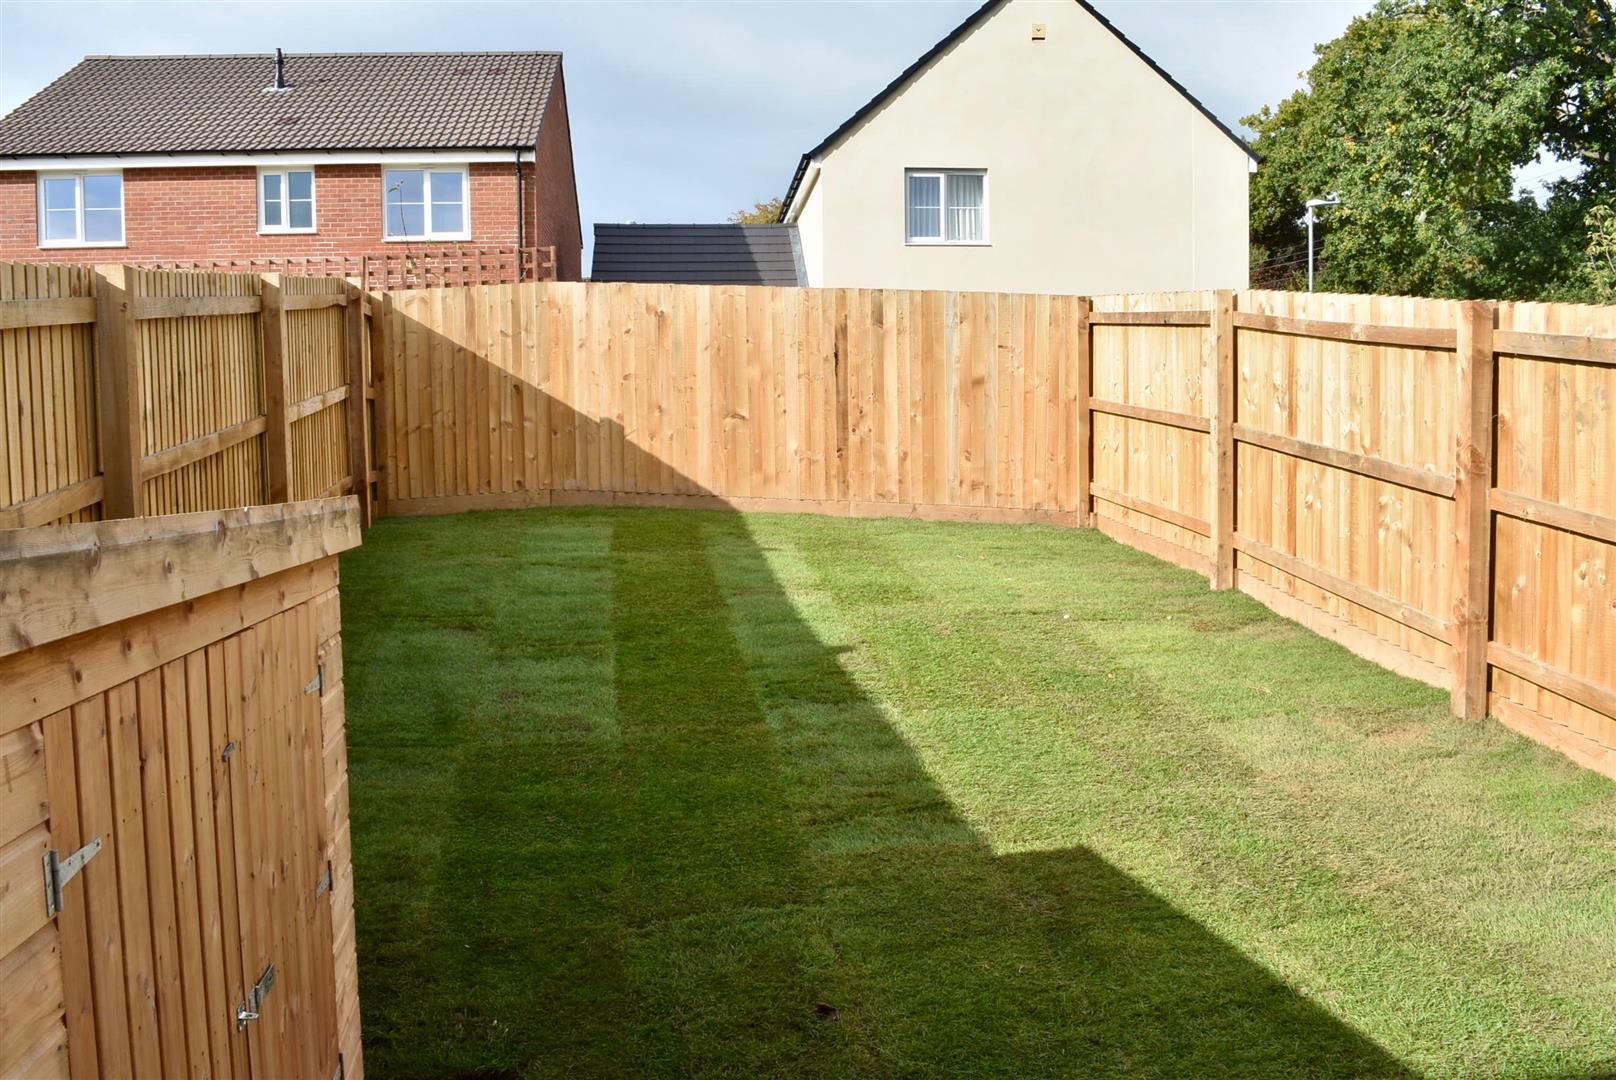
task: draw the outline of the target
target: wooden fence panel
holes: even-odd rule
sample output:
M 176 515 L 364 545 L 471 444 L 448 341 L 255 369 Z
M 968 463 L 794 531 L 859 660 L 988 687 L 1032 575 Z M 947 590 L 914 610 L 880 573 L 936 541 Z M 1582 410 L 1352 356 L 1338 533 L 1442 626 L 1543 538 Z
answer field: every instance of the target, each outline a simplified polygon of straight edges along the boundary
M 1076 298 L 1035 295 L 940 293 L 894 290 L 853 290 L 846 294 L 845 350 L 830 357 L 845 356 L 847 425 L 846 484 L 852 513 L 976 514 L 1003 511 L 1056 518 L 1076 511 L 1074 466 Z
M 1086 298 L 930 292 L 548 283 L 365 294 L 336 280 L 280 279 L 266 326 L 264 276 L 0 267 L 0 526 L 256 502 L 270 497 L 375 492 L 389 514 L 573 503 L 706 506 L 983 520 L 1090 522 L 1127 543 L 1211 575 L 1400 672 L 1455 690 L 1456 709 L 1475 716 L 1483 700 L 1504 720 L 1599 768 L 1616 773 L 1612 544 L 1616 310 L 1558 305 L 1504 305 L 1459 333 L 1460 304 L 1411 298 L 1208 292 Z M 266 394 L 266 342 L 275 348 L 278 393 Z M 121 486 L 130 469 L 143 480 L 136 494 Z
M 332 496 L 353 490 L 349 412 L 363 396 L 362 386 L 357 397 L 350 383 L 346 310 L 349 300 L 347 284 L 339 278 L 290 278 L 282 280 L 287 310 L 286 348 L 293 361 L 289 368 L 289 395 L 295 417 L 291 422 L 291 461 L 290 497 L 295 500 Z
M 1540 345 L 1529 354 L 1506 339 L 1499 342 L 1495 514 L 1491 711 L 1501 720 L 1608 774 L 1616 775 L 1616 475 L 1616 419 L 1616 363 L 1550 359 Z M 1499 312 L 1499 330 L 1563 336 L 1573 352 L 1586 338 L 1607 345 L 1616 337 L 1616 308 L 1504 303 Z
M 379 321 L 386 412 L 395 419 L 383 434 L 384 480 L 391 512 L 433 512 L 467 505 L 527 505 L 572 501 L 676 502 L 938 516 L 1071 516 L 1077 503 L 1072 447 L 1077 403 L 1072 368 L 1077 299 L 1061 297 L 612 284 L 548 284 L 391 294 Z
M 1162 325 L 1108 322 L 1122 313 L 1209 312 L 1214 300 L 1210 291 L 1095 297 L 1091 322 L 1092 379 L 1090 387 L 1092 521 L 1098 528 L 1123 541 L 1204 573 L 1210 564 L 1213 478 L 1210 427 L 1216 355 L 1210 350 L 1210 316 L 1204 325 Z
M 1451 685 L 1455 522 L 1452 484 L 1456 462 L 1456 421 L 1461 398 L 1453 350 L 1380 345 L 1241 326 L 1237 315 L 1237 581 L 1247 590 L 1306 624 L 1331 634 L 1396 669 L 1441 686 Z M 1456 307 L 1448 301 L 1250 292 L 1240 297 L 1239 313 L 1379 326 L 1452 329 Z
M 178 448 L 213 449 L 200 441 L 246 424 L 263 415 L 262 357 L 255 309 L 231 313 L 206 313 L 200 302 L 222 297 L 250 301 L 259 297 L 259 277 L 244 274 L 132 271 L 130 277 L 137 315 L 148 301 L 171 301 L 172 316 L 143 318 L 136 323 L 140 396 L 144 421 L 141 451 L 145 460 L 142 502 L 146 514 L 171 514 L 257 504 L 267 501 L 263 480 L 263 437 L 257 434 L 163 472 L 165 452 L 169 461 L 180 460 Z M 199 300 L 196 308 L 179 301 Z
M 0 528 L 255 505 L 269 500 L 270 462 L 261 275 L 0 264 Z M 368 386 L 354 393 L 350 382 L 365 366 L 349 364 L 349 351 L 364 346 L 364 335 L 344 323 L 349 287 L 338 278 L 288 278 L 282 284 L 287 299 L 283 326 L 290 453 L 285 497 L 304 498 L 354 491 L 369 498 L 368 471 L 352 453 L 351 398 L 364 403 Z
M 333 1075 L 360 1076 L 346 799 L 345 763 L 335 553 L 358 542 L 358 505 L 346 500 L 0 534 L 0 572 L 22 592 L 0 591 L 0 616 L 11 631 L 0 643 L 0 682 L 9 692 L 0 730 L 0 984 L 0 1076 L 128 1076 Z M 102 847 L 63 888 L 61 910 L 48 912 L 41 870 L 47 849 L 66 857 L 94 840 Z M 271 962 L 277 974 L 257 1020 L 238 1026 L 236 1010 Z M 250 740 L 240 722 L 244 713 L 254 718 Z
M 38 720 L 0 735 L 0 770 L 6 781 L 0 788 L 0 1076 L 67 1076 L 67 1031 L 62 1003 L 64 973 L 61 958 L 61 934 L 64 928 L 46 916 L 39 887 L 41 859 L 51 842 L 50 791 L 45 765 L 45 728 Z
M 86 267 L 0 264 L 0 528 L 96 519 L 99 499 L 100 457 L 95 428 L 94 276 Z

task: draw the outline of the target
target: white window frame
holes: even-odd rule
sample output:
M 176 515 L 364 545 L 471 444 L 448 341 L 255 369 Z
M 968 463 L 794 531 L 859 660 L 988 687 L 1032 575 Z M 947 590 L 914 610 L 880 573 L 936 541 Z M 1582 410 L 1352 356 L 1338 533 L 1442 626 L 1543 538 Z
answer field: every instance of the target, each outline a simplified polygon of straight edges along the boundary
M 380 173 L 382 192 L 382 238 L 384 242 L 401 243 L 444 241 L 469 241 L 472 236 L 470 174 L 469 165 L 400 164 L 384 164 Z M 424 234 L 417 236 L 389 236 L 387 185 L 388 172 L 420 171 L 425 174 L 423 189 L 424 207 L 423 218 Z M 431 229 L 431 174 L 457 172 L 461 177 L 463 229 L 452 233 L 436 232 Z
M 970 247 L 991 246 L 990 219 L 990 192 L 988 170 L 983 168 L 909 168 L 904 170 L 902 196 L 902 228 L 906 246 L 932 247 L 941 246 Z M 952 240 L 947 238 L 949 216 L 948 193 L 948 178 L 952 176 L 964 175 L 981 176 L 983 184 L 982 207 L 982 234 L 979 240 Z M 909 236 L 910 205 L 909 201 L 910 179 L 917 176 L 938 178 L 941 236 L 934 238 Z
M 257 188 L 257 207 L 258 231 L 259 235 L 312 234 L 318 232 L 318 180 L 317 171 L 313 166 L 299 167 L 291 166 L 273 167 L 259 166 Z M 307 172 L 311 174 L 310 196 L 312 224 L 308 227 L 290 227 L 290 197 L 288 173 Z M 278 175 L 281 179 L 281 225 L 274 226 L 265 224 L 264 201 L 265 176 Z
M 127 248 L 126 194 L 122 169 L 86 169 L 69 171 L 36 172 L 37 247 L 41 249 L 82 248 Z M 85 241 L 83 179 L 90 175 L 117 175 L 120 183 L 119 222 L 120 239 L 116 241 Z M 45 198 L 46 182 L 50 180 L 74 180 L 76 185 L 76 238 L 71 240 L 47 240 L 45 236 L 47 220 Z

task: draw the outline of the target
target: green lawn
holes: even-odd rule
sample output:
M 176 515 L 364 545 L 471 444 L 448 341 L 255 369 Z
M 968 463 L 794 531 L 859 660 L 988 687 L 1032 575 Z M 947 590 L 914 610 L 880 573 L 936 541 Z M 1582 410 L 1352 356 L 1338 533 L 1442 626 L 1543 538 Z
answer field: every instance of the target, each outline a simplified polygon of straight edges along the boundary
M 696 512 L 539 510 L 382 522 L 343 561 L 345 663 L 365 1050 L 370 1076 L 847 1077 L 1616 1076 L 1616 786 L 1495 725 L 1451 721 L 1444 694 L 1379 670 L 1249 601 L 1088 531 Z

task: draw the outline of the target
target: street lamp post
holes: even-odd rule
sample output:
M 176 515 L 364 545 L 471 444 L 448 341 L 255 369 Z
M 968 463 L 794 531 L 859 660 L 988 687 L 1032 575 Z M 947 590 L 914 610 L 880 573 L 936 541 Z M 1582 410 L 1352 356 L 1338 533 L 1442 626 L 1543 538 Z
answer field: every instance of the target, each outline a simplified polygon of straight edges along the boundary
M 1339 194 L 1333 194 L 1326 198 L 1308 200 L 1305 205 L 1306 209 L 1305 220 L 1308 237 L 1308 290 L 1311 294 L 1314 289 L 1314 227 L 1316 219 L 1316 210 L 1321 207 L 1339 205 Z

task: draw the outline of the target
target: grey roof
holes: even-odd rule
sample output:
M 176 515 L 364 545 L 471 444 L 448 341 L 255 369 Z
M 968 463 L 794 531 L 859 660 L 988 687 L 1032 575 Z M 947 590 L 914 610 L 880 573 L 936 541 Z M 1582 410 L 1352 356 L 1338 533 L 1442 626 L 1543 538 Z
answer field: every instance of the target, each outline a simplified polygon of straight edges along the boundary
M 796 225 L 682 224 L 596 224 L 591 280 L 604 281 L 795 286 L 806 284 Z
M 483 149 L 533 147 L 553 87 L 560 78 L 561 55 L 554 52 L 427 52 L 403 53 L 286 54 L 284 69 L 288 91 L 267 90 L 274 78 L 274 55 L 94 56 L 86 58 L 0 120 L 0 156 L 407 149 Z

